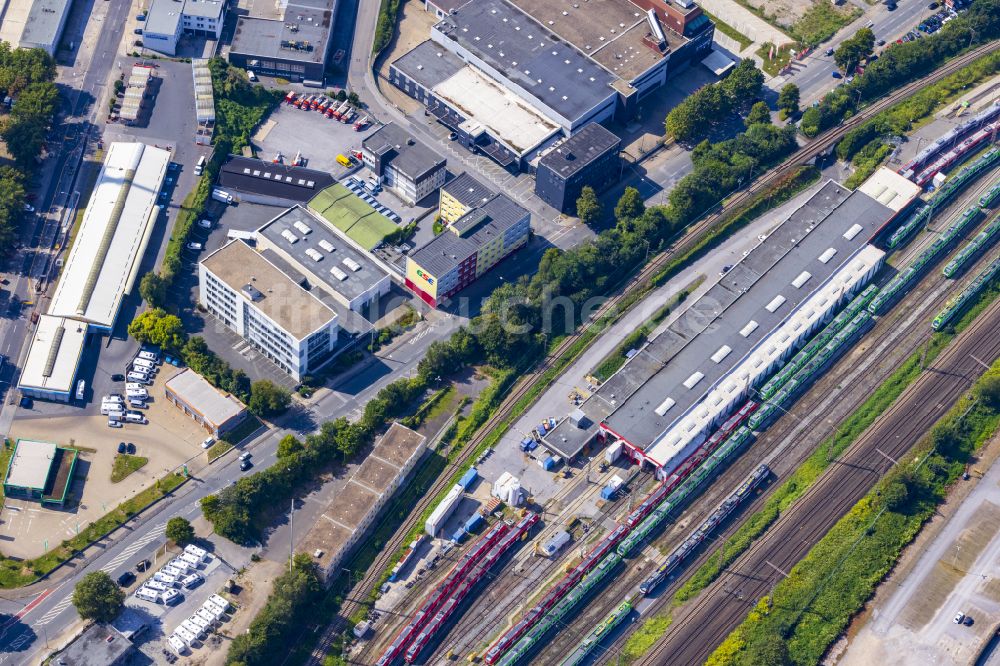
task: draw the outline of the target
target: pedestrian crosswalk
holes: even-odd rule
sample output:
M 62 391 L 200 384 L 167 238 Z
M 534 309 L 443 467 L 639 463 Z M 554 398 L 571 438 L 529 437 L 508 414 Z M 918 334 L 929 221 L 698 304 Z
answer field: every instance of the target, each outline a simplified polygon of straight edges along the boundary
M 139 550 L 153 541 L 159 538 L 165 533 L 166 523 L 165 522 L 151 528 L 149 532 L 130 544 L 99 570 L 109 574 L 134 555 Z M 44 626 L 51 622 L 67 609 L 72 602 L 71 593 L 68 594 L 42 616 L 32 624 L 36 626 Z
M 164 534 L 166 524 L 162 523 L 154 527 L 146 534 L 128 546 L 120 553 L 100 569 L 106 573 L 110 573 L 125 561 L 130 558 L 140 549 Z

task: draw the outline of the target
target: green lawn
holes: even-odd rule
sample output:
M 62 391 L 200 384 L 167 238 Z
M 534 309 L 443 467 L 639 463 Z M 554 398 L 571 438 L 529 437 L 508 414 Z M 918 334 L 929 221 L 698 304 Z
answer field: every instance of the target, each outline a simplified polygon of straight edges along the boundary
M 234 448 L 232 444 L 224 440 L 219 440 L 208 449 L 206 451 L 209 463 L 224 455 Z
M 234 429 L 225 435 L 224 439 L 234 445 L 239 445 L 246 439 L 258 431 L 262 426 L 261 420 L 249 413 L 246 420 Z
M 821 0 L 814 1 L 809 10 L 791 28 L 790 32 L 799 41 L 809 46 L 814 47 L 830 39 L 839 30 L 850 23 L 862 14 L 862 9 L 851 5 L 841 8 L 833 6 L 832 3 Z
M 140 456 L 125 454 L 119 454 L 115 456 L 111 473 L 111 479 L 112 483 L 117 483 L 123 480 L 136 471 L 140 469 L 148 463 L 148 458 Z
M 717 30 L 738 42 L 742 51 L 752 44 L 754 40 L 741 33 L 733 27 L 703 9 L 702 13 L 706 15 L 715 25 Z

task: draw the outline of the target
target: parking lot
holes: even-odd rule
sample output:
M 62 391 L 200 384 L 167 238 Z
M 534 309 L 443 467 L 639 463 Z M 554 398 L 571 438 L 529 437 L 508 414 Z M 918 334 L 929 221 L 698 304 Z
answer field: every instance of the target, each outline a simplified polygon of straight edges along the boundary
M 72 415 L 39 415 L 34 410 L 23 410 L 12 426 L 10 438 L 35 439 L 81 449 L 70 493 L 74 501 L 62 509 L 43 507 L 35 501 L 7 500 L 0 521 L 0 538 L 5 542 L 4 551 L 11 556 L 35 558 L 63 539 L 70 537 L 126 499 L 155 483 L 157 479 L 186 464 L 193 475 L 209 463 L 200 444 L 207 436 L 204 430 L 165 399 L 163 385 L 178 369 L 168 365 L 149 388 L 151 400 L 142 412 L 148 418 L 149 424 L 125 423 L 122 428 L 108 428 L 108 417 L 100 414 L 100 395 L 84 409 L 60 406 L 75 411 Z M 134 444 L 137 455 L 148 459 L 147 464 L 115 484 L 109 478 L 120 443 Z M 35 401 L 35 407 L 51 407 L 57 405 Z M 124 392 L 123 384 L 118 384 L 118 391 Z
M 259 158 L 271 161 L 280 152 L 287 165 L 300 153 L 306 167 L 330 173 L 338 180 L 356 169 L 343 167 L 336 159 L 338 155 L 348 155 L 351 150 L 360 150 L 361 141 L 379 127 L 378 123 L 371 122 L 364 131 L 355 132 L 353 123 L 345 124 L 314 111 L 304 111 L 282 102 L 272 113 L 251 141 L 257 147 Z

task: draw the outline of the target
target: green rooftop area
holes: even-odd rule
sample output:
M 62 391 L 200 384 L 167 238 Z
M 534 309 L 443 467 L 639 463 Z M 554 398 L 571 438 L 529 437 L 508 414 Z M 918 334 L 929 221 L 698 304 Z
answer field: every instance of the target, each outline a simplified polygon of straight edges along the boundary
M 336 183 L 317 194 L 308 204 L 309 209 L 329 222 L 365 249 L 372 250 L 389 235 L 397 230 L 396 225 L 340 183 Z
M 42 502 L 61 505 L 65 502 L 72 480 L 78 453 L 75 449 L 59 447 L 52 443 L 23 439 L 18 440 L 5 473 L 3 487 L 5 496 L 38 500 Z

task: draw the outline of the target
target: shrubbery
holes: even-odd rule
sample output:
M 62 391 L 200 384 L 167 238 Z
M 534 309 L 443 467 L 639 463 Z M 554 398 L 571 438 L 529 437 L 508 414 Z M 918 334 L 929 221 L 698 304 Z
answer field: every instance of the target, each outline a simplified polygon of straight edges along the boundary
M 745 58 L 724 80 L 703 87 L 686 98 L 667 114 L 665 123 L 666 133 L 678 141 L 686 143 L 697 141 L 707 136 L 716 125 L 727 120 L 732 114 L 746 108 L 759 97 L 764 81 L 763 73 L 757 68 L 753 60 Z

